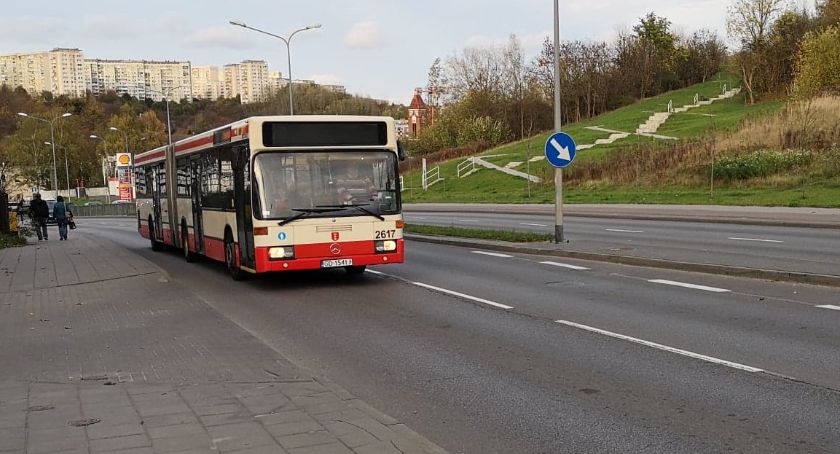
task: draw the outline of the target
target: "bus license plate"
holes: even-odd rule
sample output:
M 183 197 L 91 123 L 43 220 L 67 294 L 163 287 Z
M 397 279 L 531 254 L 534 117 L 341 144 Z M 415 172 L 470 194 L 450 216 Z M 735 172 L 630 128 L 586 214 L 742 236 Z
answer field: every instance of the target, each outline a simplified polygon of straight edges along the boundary
M 330 268 L 334 267 L 353 266 L 353 259 L 336 259 L 334 260 L 323 260 L 321 263 L 321 268 Z

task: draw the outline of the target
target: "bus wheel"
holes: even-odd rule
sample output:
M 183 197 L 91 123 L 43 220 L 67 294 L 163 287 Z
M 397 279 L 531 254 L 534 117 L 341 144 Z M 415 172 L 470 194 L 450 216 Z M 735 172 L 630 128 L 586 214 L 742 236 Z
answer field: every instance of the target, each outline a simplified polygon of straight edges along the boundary
M 195 262 L 197 258 L 195 254 L 189 250 L 189 240 L 188 242 L 189 237 L 186 225 L 184 222 L 182 225 L 182 246 L 184 257 L 187 262 Z
M 154 225 L 150 216 L 148 220 L 149 231 L 149 235 L 151 247 L 152 251 L 159 251 L 163 250 L 163 245 L 157 241 L 156 242 Z
M 234 280 L 239 281 L 246 279 L 246 273 L 236 266 L 236 259 L 235 244 L 230 233 L 226 233 L 225 238 L 225 264 L 230 275 Z
M 347 274 L 352 275 L 359 275 L 364 273 L 366 269 L 366 265 L 362 265 L 360 266 L 351 266 L 345 267 Z

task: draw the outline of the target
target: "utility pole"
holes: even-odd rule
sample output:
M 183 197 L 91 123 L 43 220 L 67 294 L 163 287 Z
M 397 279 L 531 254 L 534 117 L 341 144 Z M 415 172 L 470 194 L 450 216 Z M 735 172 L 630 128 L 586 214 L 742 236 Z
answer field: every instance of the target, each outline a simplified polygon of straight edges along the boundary
M 554 0 L 554 126 L 555 132 L 560 132 L 562 127 L 561 108 L 560 73 L 561 68 L 560 63 L 560 54 L 559 9 L 559 0 Z M 565 242 L 563 227 L 563 219 L 562 206 L 563 202 L 562 191 L 562 168 L 556 167 L 554 180 L 555 184 L 555 243 L 559 244 Z

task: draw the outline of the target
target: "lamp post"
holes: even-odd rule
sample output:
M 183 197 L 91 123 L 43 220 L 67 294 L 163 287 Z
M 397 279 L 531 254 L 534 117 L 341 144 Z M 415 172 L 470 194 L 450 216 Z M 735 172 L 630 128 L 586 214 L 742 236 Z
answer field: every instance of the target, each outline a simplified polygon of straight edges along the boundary
M 105 146 L 105 156 L 103 157 L 102 168 L 103 183 L 106 189 L 106 202 L 110 205 L 110 188 L 108 184 L 106 168 L 106 164 L 108 155 L 107 141 L 99 136 L 92 134 L 89 137 L 92 139 L 102 141 Z
M 56 162 L 55 147 L 54 128 L 54 124 L 58 119 L 68 117 L 73 115 L 71 113 L 67 112 L 54 118 L 50 120 L 40 118 L 28 115 L 28 114 L 23 112 L 19 112 L 18 115 L 24 117 L 30 118 L 50 124 L 51 142 L 45 142 L 45 144 L 50 144 L 52 148 L 53 166 L 53 189 L 58 193 L 57 171 Z
M 321 24 L 313 24 L 300 29 L 298 29 L 291 33 L 287 38 L 249 26 L 241 22 L 233 21 L 228 21 L 232 25 L 248 29 L 274 37 L 283 41 L 287 48 L 288 72 L 288 80 L 290 111 L 290 115 L 294 115 L 292 88 L 292 75 L 290 49 L 290 43 L 295 34 L 304 31 L 321 28 Z
M 171 125 L 170 110 L 169 106 L 170 96 L 163 92 L 151 89 L 146 89 L 144 90 L 159 94 L 162 96 L 166 104 L 167 129 L 168 135 L 168 144 L 171 149 L 172 146 L 172 132 Z M 190 88 L 187 86 L 179 86 L 177 87 L 168 88 L 169 92 L 183 88 Z

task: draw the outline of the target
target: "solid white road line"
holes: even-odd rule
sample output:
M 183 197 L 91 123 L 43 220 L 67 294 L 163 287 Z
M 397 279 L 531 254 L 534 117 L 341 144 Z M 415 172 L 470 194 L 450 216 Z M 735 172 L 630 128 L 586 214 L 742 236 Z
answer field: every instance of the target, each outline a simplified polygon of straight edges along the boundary
M 648 280 L 648 282 L 682 287 L 687 288 L 707 291 L 720 293 L 729 292 L 732 290 L 720 288 L 712 287 L 681 282 L 668 280 L 658 279 Z
M 784 241 L 777 240 L 763 239 L 748 238 L 732 237 L 727 238 L 730 240 L 748 241 L 757 242 L 779 243 L 784 243 Z
M 568 264 L 556 262 L 548 261 L 544 261 L 539 263 L 553 266 L 567 268 L 575 270 L 589 270 L 589 268 L 585 267 Z
M 510 258 L 513 256 L 506 254 L 489 252 L 481 251 L 471 251 L 472 253 L 479 254 L 496 257 L 506 258 Z
M 556 320 L 556 323 L 596 333 L 615 338 L 639 344 L 665 351 L 733 368 L 749 372 L 766 372 L 762 369 L 753 367 L 712 357 L 656 343 L 612 332 L 564 320 Z
M 548 225 L 536 223 L 520 223 L 520 225 L 528 226 L 543 227 L 548 227 Z
M 818 305 L 817 308 L 821 308 L 826 309 L 836 310 L 840 311 L 840 306 L 834 305 Z
M 410 282 L 413 284 L 425 288 L 447 294 L 470 300 L 485 304 L 504 309 L 513 309 L 513 307 L 505 305 L 488 300 L 457 292 L 426 284 L 419 282 Z
M 380 275 L 392 278 L 424 288 L 450 295 L 500 308 L 508 310 L 514 308 L 511 306 L 505 305 L 481 298 L 442 288 L 419 282 L 410 281 L 400 277 L 368 269 L 365 271 L 376 275 Z
M 608 229 L 610 228 L 604 230 L 607 231 L 614 232 L 633 233 L 643 233 L 643 231 L 637 230 L 614 229 Z

